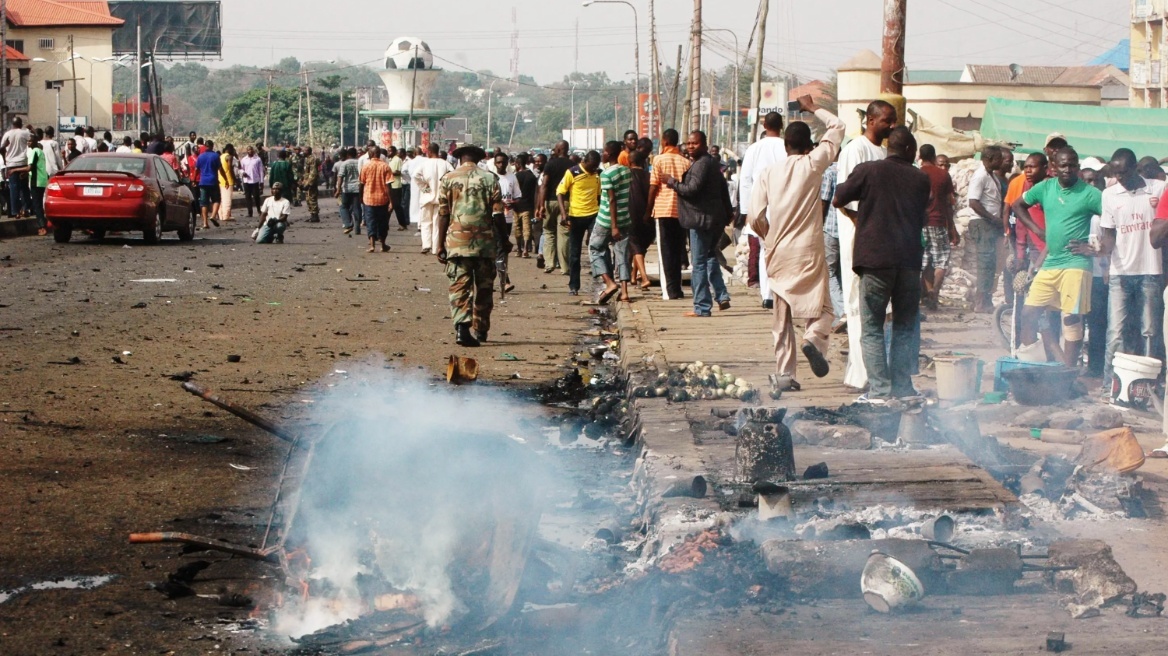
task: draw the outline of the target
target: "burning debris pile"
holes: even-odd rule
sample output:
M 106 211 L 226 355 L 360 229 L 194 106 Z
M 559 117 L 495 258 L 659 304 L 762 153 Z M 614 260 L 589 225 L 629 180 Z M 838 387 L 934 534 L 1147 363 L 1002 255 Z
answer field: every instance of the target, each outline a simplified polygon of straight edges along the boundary
M 345 417 L 326 439 L 315 445 L 286 534 L 288 568 L 302 593 L 287 601 L 276 617 L 275 630 L 301 640 L 312 640 L 314 632 L 351 620 L 387 622 L 399 639 L 412 631 L 462 625 L 489 626 L 510 609 L 541 512 L 538 500 L 542 479 L 540 462 L 507 435 L 513 433 L 507 401 L 497 396 L 429 390 L 415 382 L 396 380 L 358 390 L 350 396 L 326 404 L 327 417 Z

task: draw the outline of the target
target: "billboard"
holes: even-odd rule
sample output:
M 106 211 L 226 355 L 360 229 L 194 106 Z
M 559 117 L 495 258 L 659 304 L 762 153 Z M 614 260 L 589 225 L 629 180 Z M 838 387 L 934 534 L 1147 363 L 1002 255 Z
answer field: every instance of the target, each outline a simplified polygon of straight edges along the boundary
M 126 22 L 113 33 L 113 55 L 134 54 L 138 51 L 137 30 L 140 26 L 143 52 L 154 52 L 157 57 L 167 59 L 221 57 L 222 50 L 221 2 L 217 0 L 192 1 L 170 0 L 111 0 L 109 4 L 112 15 Z
M 646 136 L 656 139 L 662 130 L 661 119 L 659 111 L 660 105 L 658 98 L 649 93 L 641 93 L 639 98 L 638 109 L 638 121 L 637 119 L 638 133 L 642 136 Z M 658 134 L 650 134 L 649 116 L 653 116 L 653 131 Z
M 562 130 L 562 136 L 564 140 L 569 142 L 571 149 L 576 150 L 590 150 L 603 148 L 605 141 L 605 130 L 602 128 L 578 128 L 574 130 L 568 129 Z

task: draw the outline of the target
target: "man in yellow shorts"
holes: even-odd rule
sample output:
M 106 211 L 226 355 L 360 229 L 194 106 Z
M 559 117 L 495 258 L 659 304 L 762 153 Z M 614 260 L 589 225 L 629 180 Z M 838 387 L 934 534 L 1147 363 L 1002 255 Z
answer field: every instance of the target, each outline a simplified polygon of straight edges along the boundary
M 1043 341 L 1053 354 L 1071 368 L 1077 366 L 1084 335 L 1083 318 L 1090 310 L 1093 248 L 1088 244 L 1092 216 L 1102 215 L 1102 194 L 1098 189 L 1081 181 L 1078 154 L 1068 146 L 1056 152 L 1052 160 L 1056 175 L 1035 185 L 1013 204 L 1015 215 L 1046 244 L 1043 262 L 1030 287 L 1022 316 L 1021 348 L 1032 346 L 1038 341 L 1037 325 L 1041 314 L 1048 309 L 1062 311 L 1064 348 L 1059 348 L 1057 333 L 1052 329 L 1043 330 Z M 1041 205 L 1046 215 L 1045 230 L 1032 220 L 1029 210 L 1032 205 Z

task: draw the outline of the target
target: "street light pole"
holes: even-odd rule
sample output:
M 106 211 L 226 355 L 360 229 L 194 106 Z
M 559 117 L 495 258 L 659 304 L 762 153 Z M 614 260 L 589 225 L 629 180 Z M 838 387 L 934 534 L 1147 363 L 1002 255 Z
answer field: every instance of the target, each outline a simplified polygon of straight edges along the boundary
M 635 96 L 633 106 L 635 108 L 634 119 L 636 129 L 639 131 L 640 103 L 639 84 L 641 73 L 639 58 L 639 23 L 638 14 L 635 6 L 626 0 L 583 0 L 582 6 L 586 7 L 596 4 L 623 4 L 629 7 L 633 11 L 634 17 L 635 63 L 636 76 L 634 82 L 634 92 Z
M 486 137 L 485 141 L 486 145 L 484 150 L 489 151 L 490 149 L 491 130 L 492 108 L 493 86 L 499 81 L 496 79 L 491 82 L 488 88 L 488 101 L 487 114 Z
M 735 143 L 738 137 L 738 123 L 740 110 L 739 99 L 739 88 L 740 84 L 739 69 L 740 54 L 739 49 L 739 43 L 736 33 L 731 30 L 723 28 L 713 28 L 705 27 L 704 30 L 712 32 L 724 32 L 728 33 L 733 37 L 735 45 L 734 80 L 733 95 L 734 112 L 733 113 L 733 135 L 731 139 L 731 151 L 735 150 Z
M 570 148 L 576 136 L 575 134 L 576 126 L 576 117 L 574 107 L 574 92 L 578 82 L 572 82 L 571 91 L 570 112 L 571 110 L 571 131 L 569 140 Z

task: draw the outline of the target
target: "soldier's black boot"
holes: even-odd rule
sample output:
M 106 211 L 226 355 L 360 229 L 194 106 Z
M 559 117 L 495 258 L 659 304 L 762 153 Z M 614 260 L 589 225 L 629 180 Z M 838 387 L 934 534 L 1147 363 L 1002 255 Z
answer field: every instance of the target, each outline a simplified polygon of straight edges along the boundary
M 469 322 L 456 325 L 456 344 L 466 347 L 478 347 L 482 344 L 471 334 Z
M 488 342 L 488 332 L 485 330 L 475 331 L 475 338 L 480 342 Z

